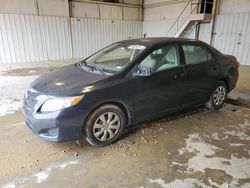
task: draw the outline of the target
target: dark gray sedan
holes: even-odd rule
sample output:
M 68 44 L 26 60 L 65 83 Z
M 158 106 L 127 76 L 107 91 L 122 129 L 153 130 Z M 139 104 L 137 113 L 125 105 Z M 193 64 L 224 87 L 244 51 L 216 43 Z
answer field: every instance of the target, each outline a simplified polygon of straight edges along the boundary
M 222 107 L 228 92 L 235 87 L 238 77 L 239 64 L 234 56 L 225 55 L 203 42 L 185 39 L 169 38 L 146 38 L 142 39 L 128 40 L 115 43 L 99 51 L 93 55 L 75 64 L 63 67 L 55 71 L 44 75 L 34 81 L 31 85 L 25 96 L 23 108 L 26 124 L 33 133 L 46 140 L 58 142 L 60 141 L 75 140 L 85 137 L 90 144 L 100 146 L 111 144 L 120 138 L 126 127 L 166 114 L 171 113 L 187 108 L 204 104 L 211 109 L 218 109 Z

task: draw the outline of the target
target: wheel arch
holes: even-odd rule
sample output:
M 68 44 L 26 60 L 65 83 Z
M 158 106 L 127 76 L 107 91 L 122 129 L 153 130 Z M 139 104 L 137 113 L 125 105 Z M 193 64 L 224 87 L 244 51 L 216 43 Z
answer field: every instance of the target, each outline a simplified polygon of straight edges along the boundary
M 92 108 L 88 113 L 83 123 L 83 132 L 84 130 L 84 129 L 86 122 L 91 114 L 97 109 L 101 107 L 102 106 L 112 104 L 110 105 L 114 105 L 120 108 L 123 112 L 125 117 L 125 121 L 126 125 L 129 125 L 131 122 L 131 112 L 126 104 L 120 101 L 110 100 L 112 101 L 106 101 L 99 104 Z
M 228 78 L 224 77 L 219 80 L 220 81 L 224 81 L 226 84 L 228 92 L 229 92 L 230 88 L 229 86 L 229 82 Z

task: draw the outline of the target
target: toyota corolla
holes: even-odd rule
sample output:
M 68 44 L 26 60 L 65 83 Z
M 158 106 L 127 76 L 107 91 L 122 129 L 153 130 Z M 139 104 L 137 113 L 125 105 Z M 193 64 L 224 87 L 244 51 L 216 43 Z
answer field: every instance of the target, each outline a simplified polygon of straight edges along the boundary
M 25 95 L 23 110 L 26 123 L 30 130 L 43 139 L 56 142 L 86 138 L 90 144 L 98 146 L 105 146 L 118 140 L 128 126 L 132 126 L 138 123 L 187 108 L 205 104 L 208 108 L 215 110 L 222 107 L 228 93 L 235 87 L 239 74 L 238 70 L 239 66 L 237 59 L 233 56 L 223 54 L 204 42 L 186 39 L 168 38 L 146 38 L 142 39 L 127 40 L 115 43 L 101 50 L 89 57 L 77 63 L 63 67 L 40 77 L 33 82 Z

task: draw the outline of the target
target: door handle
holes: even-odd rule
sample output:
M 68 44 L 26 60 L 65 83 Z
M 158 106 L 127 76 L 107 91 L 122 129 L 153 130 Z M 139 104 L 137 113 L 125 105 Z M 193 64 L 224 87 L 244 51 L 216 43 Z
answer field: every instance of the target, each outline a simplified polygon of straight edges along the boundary
M 176 79 L 182 78 L 186 75 L 183 73 L 178 73 L 173 77 Z
M 213 65 L 212 68 L 212 70 L 217 70 L 217 65 Z

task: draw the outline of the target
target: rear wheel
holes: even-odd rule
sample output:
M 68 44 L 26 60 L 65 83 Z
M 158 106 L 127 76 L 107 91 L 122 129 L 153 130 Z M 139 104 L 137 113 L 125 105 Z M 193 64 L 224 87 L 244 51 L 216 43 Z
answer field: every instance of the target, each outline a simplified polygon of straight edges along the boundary
M 89 117 L 86 123 L 85 131 L 87 140 L 91 145 L 100 146 L 105 146 L 113 143 L 118 140 L 121 136 L 125 128 L 125 117 L 123 111 L 118 107 L 114 105 L 103 105 L 94 111 Z
M 216 87 L 212 93 L 209 100 L 206 105 L 209 109 L 213 110 L 220 109 L 223 105 L 227 97 L 228 89 L 226 83 L 223 81 L 219 81 Z

